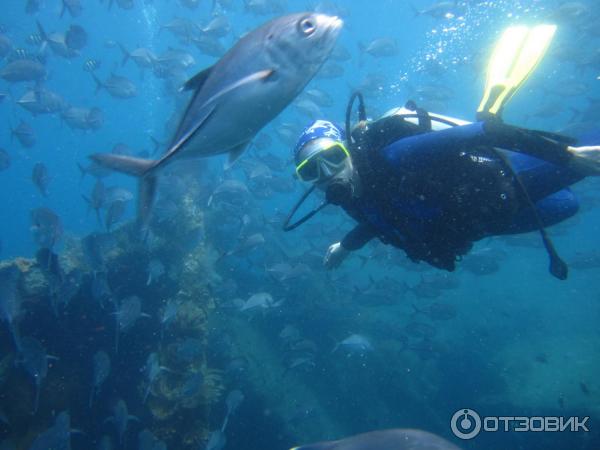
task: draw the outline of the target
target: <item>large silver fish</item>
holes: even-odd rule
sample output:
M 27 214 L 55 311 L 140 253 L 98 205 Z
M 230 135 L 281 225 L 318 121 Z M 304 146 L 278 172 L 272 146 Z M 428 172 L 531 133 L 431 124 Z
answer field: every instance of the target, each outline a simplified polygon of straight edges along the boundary
M 141 178 L 139 201 L 139 213 L 143 223 L 147 219 L 155 192 L 157 175 L 165 166 L 179 159 L 203 157 L 226 153 L 230 153 L 230 163 L 240 156 L 257 133 L 283 110 L 302 90 L 318 71 L 331 52 L 343 24 L 339 18 L 315 13 L 298 13 L 277 18 L 246 34 L 213 66 L 197 74 L 184 85 L 184 89 L 195 91 L 185 112 L 169 149 L 159 160 L 147 160 L 110 154 L 95 154 L 90 157 L 103 166 Z

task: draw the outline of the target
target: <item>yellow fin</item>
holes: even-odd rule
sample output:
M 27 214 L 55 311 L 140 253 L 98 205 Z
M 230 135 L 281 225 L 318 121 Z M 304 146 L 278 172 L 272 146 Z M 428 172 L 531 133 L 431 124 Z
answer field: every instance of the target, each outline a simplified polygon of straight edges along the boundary
M 506 29 L 497 44 L 488 65 L 485 91 L 478 110 L 478 114 L 487 114 L 496 115 L 500 114 L 503 107 L 521 86 L 541 61 L 547 50 L 557 29 L 556 25 L 544 25 L 535 26 L 531 28 L 524 26 L 513 26 Z

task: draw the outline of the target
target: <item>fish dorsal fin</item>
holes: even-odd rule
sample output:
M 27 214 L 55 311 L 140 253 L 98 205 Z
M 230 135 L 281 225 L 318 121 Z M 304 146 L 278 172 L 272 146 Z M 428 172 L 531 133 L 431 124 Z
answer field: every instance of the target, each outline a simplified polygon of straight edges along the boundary
M 197 90 L 201 89 L 201 88 L 211 73 L 214 66 L 211 66 L 201 71 L 191 78 L 180 88 L 180 92 L 182 91 Z

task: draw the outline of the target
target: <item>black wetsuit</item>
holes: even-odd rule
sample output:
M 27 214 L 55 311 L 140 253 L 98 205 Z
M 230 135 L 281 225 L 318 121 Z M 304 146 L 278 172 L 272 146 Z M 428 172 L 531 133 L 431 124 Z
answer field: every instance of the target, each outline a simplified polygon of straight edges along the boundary
M 357 250 L 374 238 L 403 249 L 412 261 L 425 261 L 436 267 L 452 271 L 457 260 L 469 251 L 474 242 L 486 236 L 531 231 L 539 226 L 532 209 L 514 175 L 517 172 L 544 225 L 551 225 L 575 214 L 578 204 L 572 193 L 566 188 L 584 177 L 565 167 L 570 156 L 565 150 L 566 144 L 529 131 L 492 122 L 480 122 L 433 132 L 395 116 L 389 116 L 369 124 L 368 130 L 352 134 L 357 142 L 350 149 L 354 166 L 360 179 L 360 193 L 339 203 L 359 224 L 342 240 L 342 246 L 348 250 Z M 514 168 L 514 172 L 506 165 L 507 160 Z

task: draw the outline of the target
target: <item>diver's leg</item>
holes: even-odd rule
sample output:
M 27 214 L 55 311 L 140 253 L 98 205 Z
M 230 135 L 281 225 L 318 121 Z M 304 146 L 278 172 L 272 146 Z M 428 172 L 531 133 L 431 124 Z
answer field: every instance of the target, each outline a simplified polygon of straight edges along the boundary
M 531 158 L 521 154 L 515 154 L 509 158 L 529 196 L 534 203 L 552 194 L 562 190 L 581 180 L 585 177 L 580 171 L 574 170 L 568 166 L 562 166 Z M 525 168 L 518 169 L 519 161 L 525 159 L 533 161 Z
M 563 142 L 557 140 L 544 133 L 511 126 L 498 121 L 493 120 L 484 123 L 483 127 L 495 146 L 530 155 L 557 165 L 567 167 L 571 170 L 578 172 L 583 176 L 600 175 L 600 145 L 576 147 L 578 146 L 569 145 L 568 138 Z
M 573 156 L 569 164 L 573 169 L 577 170 L 586 175 L 600 175 L 600 146 L 582 146 L 580 147 L 568 146 L 567 151 Z

